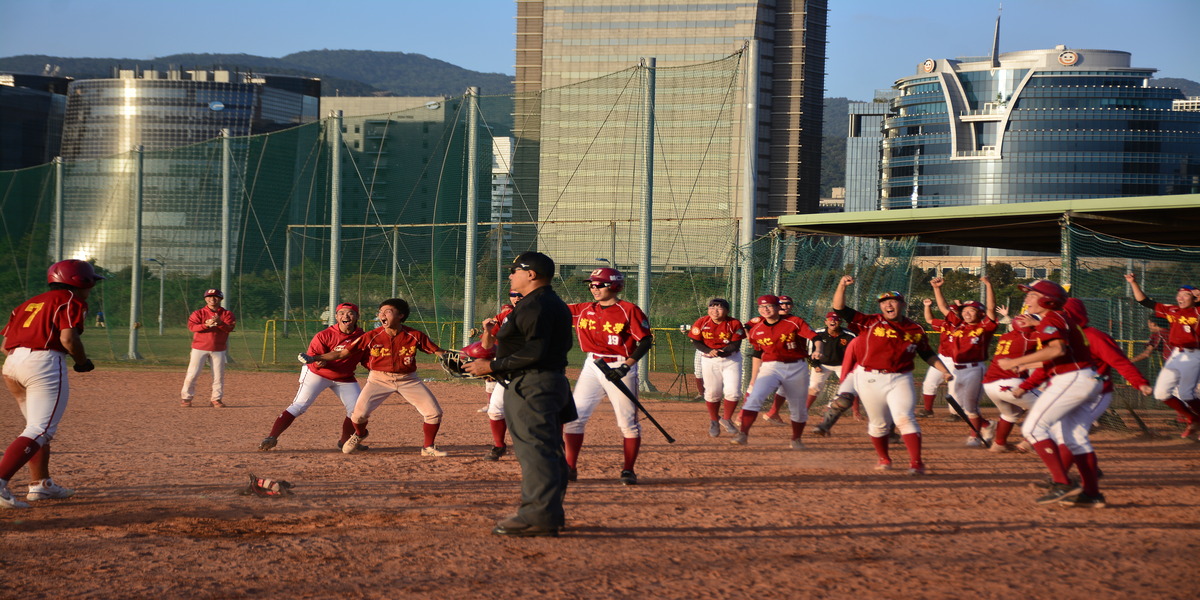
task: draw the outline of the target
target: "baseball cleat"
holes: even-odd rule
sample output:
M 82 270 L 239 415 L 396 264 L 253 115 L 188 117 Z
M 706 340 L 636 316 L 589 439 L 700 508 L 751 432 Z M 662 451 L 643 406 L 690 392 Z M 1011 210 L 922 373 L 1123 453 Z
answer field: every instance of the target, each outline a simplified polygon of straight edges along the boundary
M 748 434 L 738 431 L 734 436 L 730 443 L 733 445 L 748 445 Z
M 421 449 L 421 455 L 427 457 L 443 457 L 448 455 L 448 453 L 444 451 L 439 450 L 435 444 L 431 446 L 426 446 Z
M 47 478 L 29 486 L 26 498 L 29 502 L 50 499 L 62 499 L 70 497 L 74 495 L 74 490 L 60 486 L 51 479 Z
M 182 399 L 180 402 L 180 406 L 183 407 L 191 407 L 192 405 L 192 401 L 187 399 Z
M 819 437 L 829 437 L 830 433 L 823 425 L 817 424 L 819 425 L 814 426 L 811 433 Z
M 346 454 L 350 454 L 354 452 L 361 441 L 361 437 L 356 434 L 352 434 L 342 446 L 342 452 Z
M 1059 505 L 1076 508 L 1106 508 L 1106 500 L 1102 493 L 1098 493 L 1094 495 L 1082 492 L 1073 498 L 1066 499 L 1059 501 Z
M 721 430 L 719 421 L 711 421 L 709 426 L 708 433 L 710 436 L 715 438 L 720 436 Z
M 6 483 L 0 483 L 0 508 L 11 508 L 20 509 L 30 507 L 27 503 L 16 499 L 8 488 Z
M 500 521 L 495 526 L 492 531 L 493 535 L 498 535 L 516 537 L 559 537 L 559 528 L 547 528 L 530 525 L 519 520 L 514 517 Z
M 1046 494 L 1036 499 L 1036 503 L 1041 504 L 1051 504 L 1072 498 L 1081 491 L 1081 487 L 1076 484 L 1070 484 L 1052 483 Z
M 578 472 L 577 468 L 573 467 L 569 467 L 567 475 L 567 481 L 574 482 L 578 480 Z
M 967 438 L 965 445 L 967 447 L 974 448 L 978 448 L 983 447 L 983 443 L 981 439 L 973 436 Z
M 912 476 L 921 476 L 926 475 L 926 467 L 922 464 L 918 464 L 920 465 L 910 467 L 907 472 L 907 475 Z
M 935 414 L 931 411 L 922 408 L 915 410 L 915 416 L 919 418 L 924 418 L 933 416 Z
M 268 451 L 276 447 L 277 443 L 277 438 L 269 436 L 264 438 L 258 447 L 258 451 Z
M 726 432 L 731 434 L 735 434 L 740 433 L 738 429 L 733 423 L 730 419 L 723 419 L 718 420 L 720 425 Z
M 790 449 L 795 450 L 802 450 L 807 447 L 802 443 L 801 439 L 792 439 L 790 442 Z
M 779 415 L 775 414 L 776 415 L 768 415 L 764 417 L 764 422 L 774 425 L 778 425 L 780 426 L 785 425 L 784 421 Z
M 1200 420 L 1193 422 L 1188 424 L 1188 425 L 1181 435 L 1181 438 L 1187 439 L 1191 438 L 1198 433 L 1200 433 Z
M 498 461 L 502 456 L 506 454 L 507 450 L 507 446 L 495 446 L 490 448 L 487 454 L 482 459 L 486 461 Z
M 217 408 L 225 408 L 226 406 L 221 399 L 215 399 L 211 401 L 211 403 L 212 407 Z
M 994 444 L 989 447 L 988 451 L 995 453 L 1013 453 L 1017 451 L 1016 447 L 1011 444 L 1006 443 L 1004 444 Z
M 887 471 L 892 469 L 892 461 L 884 459 L 880 459 L 874 469 L 878 471 Z
M 633 470 L 622 470 L 619 479 L 620 483 L 624 485 L 637 485 L 637 477 Z

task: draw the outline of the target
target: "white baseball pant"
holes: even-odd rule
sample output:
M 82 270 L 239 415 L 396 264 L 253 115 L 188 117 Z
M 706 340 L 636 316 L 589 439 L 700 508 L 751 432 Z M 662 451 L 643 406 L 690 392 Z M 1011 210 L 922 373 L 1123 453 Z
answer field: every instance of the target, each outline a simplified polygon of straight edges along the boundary
M 697 350 L 694 355 L 693 370 L 694 368 L 694 377 L 699 378 L 703 378 L 703 365 L 702 361 L 705 355 L 701 351 Z M 707 382 L 705 384 L 707 387 Z
M 1184 401 L 1195 399 L 1195 390 L 1200 379 L 1200 350 L 1182 349 L 1177 348 L 1173 350 L 1156 379 L 1154 390 L 1154 397 L 1161 401 L 1174 397 Z
M 777 361 L 770 361 L 761 363 L 756 379 L 743 406 L 743 410 L 759 411 L 773 399 L 774 393 L 778 388 L 787 400 L 791 421 L 800 423 L 807 422 L 807 408 L 806 397 L 809 377 L 807 363 L 802 360 L 792 363 L 785 363 Z
M 963 363 L 944 362 L 944 364 L 952 370 L 954 377 L 948 384 L 948 392 L 961 406 L 968 417 L 980 417 L 979 406 L 980 396 L 982 392 L 982 379 L 986 369 L 986 363 Z M 931 368 L 930 370 L 941 375 L 939 370 Z
M 944 382 L 945 376 L 941 371 L 931 367 L 925 374 L 922 385 L 922 393 L 925 395 L 936 395 L 939 386 Z M 955 363 L 949 357 L 938 354 L 938 358 L 942 361 L 945 366 L 950 367 Z
M 737 401 L 741 379 L 742 355 L 739 351 L 728 357 L 704 357 L 701 361 L 701 370 L 704 382 L 706 402 L 719 402 L 723 399 L 730 401 Z
M 190 401 L 194 398 L 197 379 L 206 362 L 211 361 L 213 381 L 211 395 L 211 400 L 223 400 L 223 380 L 227 357 L 226 351 L 206 351 L 192 348 L 190 356 L 189 364 L 181 393 L 181 399 Z
M 51 350 L 34 350 L 18 347 L 7 357 L 3 366 L 3 376 L 24 388 L 23 396 L 13 390 L 20 410 L 27 424 L 19 436 L 28 438 L 43 446 L 51 441 L 68 405 L 69 389 L 65 353 Z
M 416 409 L 422 417 L 424 423 L 439 424 L 443 412 L 435 397 L 416 373 L 392 373 L 377 371 L 370 371 L 367 382 L 357 399 L 351 419 L 354 423 L 365 423 L 368 418 L 392 393 L 396 393 Z
M 1040 394 L 1038 390 L 1028 391 L 1019 398 L 1013 396 L 1013 390 L 1018 389 L 1023 380 L 1019 378 L 1011 378 L 989 382 L 982 385 L 987 395 L 997 407 L 1000 413 L 1000 418 L 1010 423 L 1016 423 L 1022 413 L 1029 409 Z
M 916 396 L 912 373 L 884 373 L 868 370 L 859 365 L 854 372 L 854 383 L 862 406 L 866 409 L 868 417 L 868 434 L 872 437 L 882 437 L 888 435 L 893 424 L 902 435 L 921 432 L 914 415 Z M 940 372 L 930 368 L 931 372 Z
M 490 387 L 489 401 L 487 410 L 487 414 L 490 420 L 496 421 L 505 419 L 504 404 L 504 397 L 505 387 L 494 381 L 488 383 Z
M 1098 396 L 1102 387 L 1094 370 L 1088 368 L 1055 375 L 1051 377 L 1046 387 L 1027 413 L 1022 428 L 1022 436 L 1032 444 L 1053 438 L 1050 433 L 1052 427 L 1061 420 L 1068 419 L 1063 425 L 1068 431 L 1086 411 L 1080 411 L 1078 415 L 1071 414 Z
M 1089 434 L 1091 425 L 1108 409 L 1113 396 L 1112 392 L 1102 392 L 1087 401 L 1051 427 L 1051 436 L 1057 444 L 1065 444 L 1073 455 L 1079 455 L 1093 452 Z
M 809 368 L 809 394 L 819 394 L 823 386 L 830 376 L 839 377 L 841 366 L 832 366 L 821 364 L 816 367 Z
M 625 438 L 641 438 L 636 409 L 630 399 L 611 382 L 610 383 L 594 362 L 598 355 L 588 353 L 573 393 L 573 397 L 578 415 L 576 420 L 565 424 L 563 433 L 578 434 L 584 433 L 587 422 L 596 409 L 602 397 L 607 396 L 613 407 L 617 425 Z M 635 363 L 621 380 L 630 391 L 636 394 L 638 389 L 638 365 Z M 615 358 L 610 362 L 606 360 L 607 365 L 614 368 L 624 363 L 624 358 Z
M 309 409 L 321 392 L 327 389 L 331 389 L 345 407 L 347 418 L 352 414 L 358 397 L 361 392 L 361 387 L 357 381 L 341 382 L 331 380 L 314 373 L 306 367 L 302 367 L 299 379 L 300 386 L 292 402 L 285 410 L 295 417 L 299 417 Z

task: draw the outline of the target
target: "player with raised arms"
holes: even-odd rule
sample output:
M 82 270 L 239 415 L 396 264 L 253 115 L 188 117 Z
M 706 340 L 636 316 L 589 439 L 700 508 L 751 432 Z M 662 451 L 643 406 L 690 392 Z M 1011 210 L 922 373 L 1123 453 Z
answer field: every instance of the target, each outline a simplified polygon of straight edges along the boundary
M 1195 399 L 1195 390 L 1200 379 L 1200 308 L 1194 295 L 1195 287 L 1188 285 L 1181 285 L 1176 292 L 1176 304 L 1170 305 L 1156 302 L 1145 294 L 1133 274 L 1129 273 L 1124 276 L 1132 290 L 1134 298 L 1139 304 L 1154 311 L 1154 316 L 1165 318 L 1169 321 L 1167 340 L 1172 352 L 1159 373 L 1154 386 L 1154 397 L 1174 410 L 1188 425 L 1181 437 L 1189 438 L 1200 432 L 1200 400 Z

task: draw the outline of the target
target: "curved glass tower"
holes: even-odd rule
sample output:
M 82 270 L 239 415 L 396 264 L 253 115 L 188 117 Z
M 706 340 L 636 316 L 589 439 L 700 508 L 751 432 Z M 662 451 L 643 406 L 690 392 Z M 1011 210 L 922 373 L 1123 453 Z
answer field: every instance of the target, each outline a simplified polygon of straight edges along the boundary
M 881 173 L 881 209 L 991 204 L 1110 197 L 1200 193 L 1200 111 L 1173 108 L 1173 101 L 1185 99 L 1179 89 L 1154 87 L 1151 78 L 1156 69 L 1130 67 L 1130 53 L 1117 51 L 1058 48 L 1005 53 L 992 58 L 926 60 L 917 67 L 918 74 L 896 81 L 898 93 L 884 127 Z

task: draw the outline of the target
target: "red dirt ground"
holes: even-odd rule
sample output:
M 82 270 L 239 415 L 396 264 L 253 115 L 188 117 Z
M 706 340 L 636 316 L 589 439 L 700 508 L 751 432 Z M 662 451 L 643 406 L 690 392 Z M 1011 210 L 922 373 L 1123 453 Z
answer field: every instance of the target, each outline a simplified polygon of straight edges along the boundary
M 610 408 L 603 406 L 589 427 L 578 481 L 567 493 L 568 528 L 560 539 L 502 539 L 489 534 L 493 523 L 513 512 L 518 494 L 519 466 L 510 454 L 496 464 L 480 460 L 489 444 L 481 383 L 431 383 L 446 412 L 439 445 L 451 455 L 438 459 L 418 457 L 420 426 L 416 411 L 394 399 L 373 416 L 369 452 L 346 456 L 334 449 L 342 412 L 328 393 L 281 437 L 277 450 L 264 454 L 255 448 L 295 391 L 296 374 L 231 371 L 227 376 L 227 409 L 178 407 L 182 372 L 109 370 L 103 366 L 91 374 L 72 374 L 72 402 L 54 444 L 53 476 L 78 494 L 67 500 L 38 502 L 31 509 L 0 511 L 0 596 L 16 598 L 546 598 L 1057 598 L 1195 598 L 1196 557 L 1200 555 L 1200 444 L 1180 439 L 1166 412 L 1146 415 L 1162 438 L 1101 431 L 1095 437 L 1106 477 L 1102 483 L 1111 506 L 1100 511 L 1036 506 L 1030 484 L 1044 476 L 1039 462 L 1027 455 L 999 455 L 963 447 L 964 425 L 942 422 L 942 415 L 922 420 L 931 475 L 917 478 L 871 470 L 875 461 L 862 424 L 844 419 L 831 438 L 809 439 L 807 450 L 789 451 L 787 429 L 758 423 L 746 448 L 708 437 L 704 409 L 697 403 L 647 401 L 648 407 L 679 441 L 670 446 L 647 424 L 637 487 L 619 485 L 620 442 Z M 295 483 L 295 496 L 273 500 L 237 495 L 250 472 Z M 17 435 L 23 422 L 13 400 L 0 401 L 3 444 Z M 24 497 L 26 470 L 13 480 L 12 491 Z

